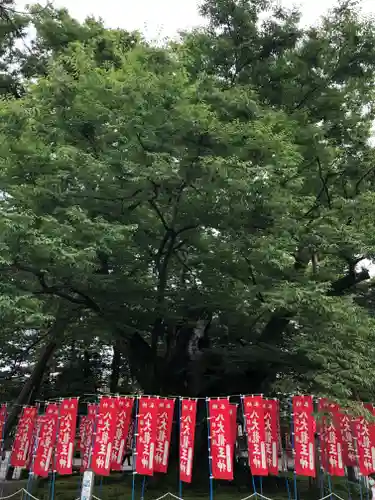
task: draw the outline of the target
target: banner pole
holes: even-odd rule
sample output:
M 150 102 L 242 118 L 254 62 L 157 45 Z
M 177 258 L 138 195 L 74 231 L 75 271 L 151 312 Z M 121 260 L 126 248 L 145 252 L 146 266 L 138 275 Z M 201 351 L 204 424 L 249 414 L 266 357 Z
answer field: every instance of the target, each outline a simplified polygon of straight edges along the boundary
M 248 435 L 244 405 L 244 396 L 242 395 L 240 396 L 242 411 L 244 426 L 244 433 L 246 438 L 246 442 L 248 454 L 248 463 L 251 475 L 252 481 L 253 491 L 255 495 L 256 498 L 257 496 L 257 491 L 256 486 L 255 477 L 251 470 L 250 455 L 249 444 Z
M 39 402 L 36 406 L 37 409 L 36 414 L 35 421 L 35 425 L 34 423 L 36 433 L 35 436 L 35 440 L 33 444 L 33 447 L 31 451 L 31 459 L 29 467 L 29 475 L 27 483 L 26 495 L 25 500 L 26 500 L 30 497 L 30 493 L 29 489 L 31 488 L 33 481 L 34 478 L 33 467 L 35 459 L 35 455 L 38 444 L 39 438 L 39 434 L 41 425 L 38 425 L 38 421 L 40 405 Z
M 61 399 L 58 403 L 58 410 L 56 427 L 55 432 L 55 441 L 53 447 L 55 451 L 55 453 L 53 453 L 52 466 L 51 486 L 50 493 L 50 500 L 54 500 L 55 494 L 56 469 L 56 446 L 59 433 L 60 419 L 60 408 L 62 400 Z
M 210 423 L 209 406 L 209 402 L 210 398 L 206 398 L 206 404 L 207 424 L 207 428 L 208 450 L 208 454 L 209 476 L 209 496 L 210 500 L 213 500 L 213 484 L 212 465 L 211 444 L 211 438 L 212 438 L 211 434 Z
M 181 434 L 181 425 L 182 407 L 181 409 L 182 402 L 182 398 L 178 397 L 177 399 L 178 419 L 178 465 L 179 463 L 178 470 L 178 490 L 179 498 L 182 498 L 182 484 L 180 470 L 180 462 Z
M 89 454 L 87 464 L 87 469 L 83 473 L 81 488 L 81 493 L 80 500 L 91 500 L 93 493 L 95 482 L 95 475 L 91 468 L 92 462 L 93 448 L 95 443 L 98 415 L 99 411 L 100 397 L 96 399 L 95 416 L 93 425 L 93 429 L 91 439 L 91 445 L 89 450 Z
M 4 445 L 5 445 L 4 440 L 5 435 L 4 433 L 7 420 L 8 416 L 7 404 L 5 402 L 4 409 L 5 407 L 4 414 L 4 418 L 1 436 L 1 445 L 0 454 L 1 452 L 0 461 L 1 465 L 3 465 L 3 463 Z M 4 456 L 4 482 L 2 479 L 1 484 L 0 496 L 2 497 L 3 496 L 3 492 L 5 479 L 7 476 L 8 466 L 9 468 L 10 454 L 8 462 Z
M 291 439 L 293 458 L 294 463 L 293 474 L 294 490 L 294 494 L 295 500 L 298 500 L 297 477 L 297 476 L 295 468 L 295 459 L 296 455 L 295 450 L 294 433 L 293 412 L 293 407 L 292 400 L 293 399 L 289 398 L 290 419 Z
M 132 491 L 131 500 L 135 500 L 135 487 L 136 465 L 136 446 L 138 427 L 138 421 L 139 401 L 139 397 L 138 395 L 135 399 L 135 422 L 133 434 L 133 450 L 132 465 L 133 469 L 132 486 Z
M 143 476 L 142 485 L 141 496 L 141 500 L 144 500 L 145 494 L 146 480 L 146 476 Z

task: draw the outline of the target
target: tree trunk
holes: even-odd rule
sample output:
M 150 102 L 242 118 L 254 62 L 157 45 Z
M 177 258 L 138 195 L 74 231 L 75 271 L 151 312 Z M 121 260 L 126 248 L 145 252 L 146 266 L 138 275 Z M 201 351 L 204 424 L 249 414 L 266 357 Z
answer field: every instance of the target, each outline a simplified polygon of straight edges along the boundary
M 65 316 L 63 317 L 58 313 L 49 333 L 50 342 L 45 347 L 40 357 L 36 363 L 30 376 L 25 383 L 15 402 L 11 408 L 4 426 L 4 439 L 6 439 L 11 431 L 16 422 L 22 406 L 28 404 L 33 393 L 36 393 L 39 389 L 48 365 L 65 330 L 69 321 L 69 316 Z
M 113 356 L 111 365 L 110 384 L 110 393 L 114 394 L 118 392 L 118 387 L 120 375 L 121 352 L 118 345 L 118 342 L 115 342 L 113 346 Z
M 22 406 L 29 403 L 29 399 L 33 391 L 38 388 L 41 384 L 47 365 L 55 350 L 57 345 L 55 341 L 53 341 L 47 344 L 41 356 L 37 362 L 30 376 L 25 383 L 23 387 L 11 409 L 5 424 L 4 431 L 4 439 L 8 436 L 16 421 L 19 413 Z

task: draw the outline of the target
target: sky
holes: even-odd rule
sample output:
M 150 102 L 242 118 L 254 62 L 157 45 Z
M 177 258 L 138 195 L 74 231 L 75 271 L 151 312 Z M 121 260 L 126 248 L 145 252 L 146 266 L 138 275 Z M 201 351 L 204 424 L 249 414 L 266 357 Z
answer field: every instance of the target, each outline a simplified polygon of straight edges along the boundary
M 107 26 L 113 28 L 119 27 L 129 30 L 141 30 L 149 40 L 159 40 L 165 37 L 173 37 L 181 30 L 202 24 L 198 11 L 199 0 L 54 0 L 53 4 L 58 7 L 63 6 L 67 8 L 73 16 L 81 20 L 90 15 L 102 18 Z M 281 4 L 289 7 L 296 5 L 301 7 L 303 14 L 303 23 L 309 24 L 315 21 L 318 17 L 335 4 L 335 0 L 280 0 Z M 375 14 L 375 0 L 362 0 L 363 12 Z M 23 9 L 27 3 L 35 3 L 31 0 L 17 0 L 18 9 Z M 47 0 L 38 0 L 43 6 Z

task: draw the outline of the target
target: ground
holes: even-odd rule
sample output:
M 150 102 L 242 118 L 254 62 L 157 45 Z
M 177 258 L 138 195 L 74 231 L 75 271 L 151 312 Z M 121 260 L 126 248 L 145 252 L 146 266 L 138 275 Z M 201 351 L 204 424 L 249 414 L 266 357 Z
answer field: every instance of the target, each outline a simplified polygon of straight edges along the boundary
M 116 473 L 103 480 L 96 478 L 94 495 L 103 500 L 128 499 L 132 498 L 131 478 Z M 293 475 L 288 477 L 267 479 L 263 482 L 263 494 L 273 500 L 295 500 Z M 371 495 L 366 488 L 362 486 L 362 495 L 357 485 L 340 478 L 335 478 L 329 482 L 327 477 L 325 483 L 324 496 L 330 493 L 330 482 L 334 493 L 344 500 L 368 500 Z M 213 500 L 242 500 L 253 493 L 251 478 L 250 477 L 248 486 L 225 485 L 215 482 Z M 60 478 L 55 482 L 54 500 L 74 500 L 80 498 L 80 476 L 76 475 L 68 478 Z M 178 496 L 178 485 L 167 481 L 162 485 L 156 486 L 152 484 L 146 485 L 144 497 L 145 500 L 156 500 L 168 491 Z M 298 478 L 297 486 L 298 500 L 318 500 L 322 495 L 320 489 L 310 488 L 308 479 Z M 194 488 L 194 490 L 184 486 L 182 496 L 186 500 L 193 500 L 209 498 L 209 486 L 207 481 L 207 487 Z M 32 485 L 32 492 L 39 500 L 51 500 L 51 480 Z M 134 500 L 142 499 L 142 479 L 137 477 Z M 259 493 L 260 485 L 257 481 L 256 486 Z M 287 489 L 287 480 L 289 487 L 289 496 Z

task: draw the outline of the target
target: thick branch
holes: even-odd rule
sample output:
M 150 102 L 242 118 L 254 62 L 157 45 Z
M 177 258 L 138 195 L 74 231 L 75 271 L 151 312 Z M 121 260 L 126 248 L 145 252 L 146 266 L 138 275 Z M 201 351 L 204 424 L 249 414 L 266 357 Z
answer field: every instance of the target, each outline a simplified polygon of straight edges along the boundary
M 279 341 L 288 325 L 295 314 L 291 311 L 285 309 L 275 312 L 265 326 L 259 338 L 259 342 L 269 342 L 270 339 Z M 330 296 L 342 296 L 350 290 L 354 286 L 370 278 L 368 270 L 363 269 L 358 273 L 350 270 L 348 274 L 332 283 L 327 295 Z

